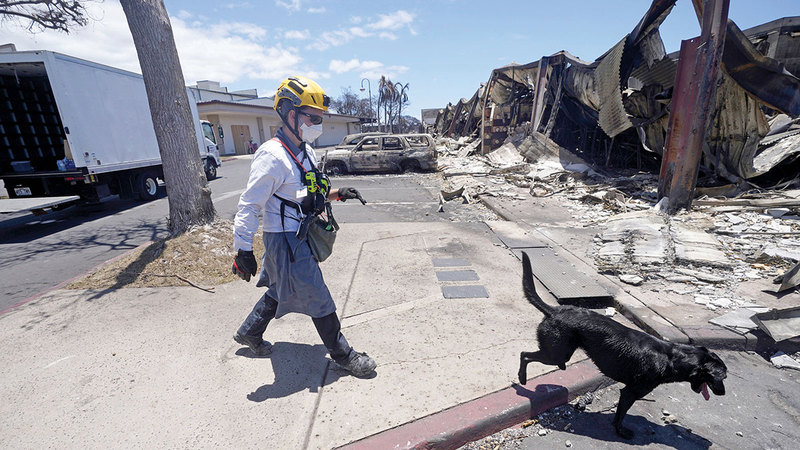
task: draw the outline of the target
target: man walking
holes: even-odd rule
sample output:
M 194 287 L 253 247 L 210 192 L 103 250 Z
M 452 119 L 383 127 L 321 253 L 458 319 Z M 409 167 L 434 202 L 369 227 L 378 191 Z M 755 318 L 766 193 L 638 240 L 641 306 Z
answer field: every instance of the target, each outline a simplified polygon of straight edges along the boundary
M 234 223 L 234 245 L 237 252 L 232 271 L 246 281 L 257 273 L 257 265 L 252 249 L 252 243 L 259 224 L 258 214 L 263 211 L 263 238 L 265 249 L 258 285 L 268 287 L 233 337 L 235 341 L 250 348 L 256 355 L 265 356 L 271 353 L 271 344 L 263 340 L 263 335 L 270 320 L 292 312 L 310 316 L 330 356 L 338 365 L 358 377 L 368 376 L 376 367 L 375 361 L 364 353 L 355 352 L 342 334 L 335 304 L 325 283 L 318 263 L 302 235 L 298 239 L 297 230 L 308 215 L 319 213 L 319 201 L 357 199 L 365 203 L 357 189 L 344 187 L 321 193 L 310 187 L 308 179 L 320 176 L 315 155 L 310 145 L 322 134 L 323 113 L 328 112 L 329 98 L 318 84 L 306 77 L 294 76 L 286 79 L 279 85 L 275 98 L 275 108 L 284 123 L 272 139 L 261 145 L 254 155 L 246 189 L 241 195 Z

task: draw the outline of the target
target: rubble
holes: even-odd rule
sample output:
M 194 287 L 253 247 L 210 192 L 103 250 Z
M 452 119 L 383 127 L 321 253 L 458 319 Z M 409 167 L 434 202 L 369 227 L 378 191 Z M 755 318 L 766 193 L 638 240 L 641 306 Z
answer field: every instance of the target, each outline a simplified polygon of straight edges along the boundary
M 756 314 L 752 317 L 753 321 L 774 340 L 777 342 L 794 338 L 800 336 L 800 307 L 793 307 L 779 310 L 774 309 Z
M 794 357 L 788 355 L 781 351 L 779 351 L 771 356 L 770 360 L 775 367 L 780 368 L 791 368 L 796 370 L 800 370 L 800 361 Z
M 726 29 L 718 82 L 697 95 L 708 95 L 711 104 L 703 110 L 710 117 L 698 165 L 696 182 L 679 176 L 679 186 L 690 185 L 695 197 L 686 210 L 672 211 L 668 189 L 661 187 L 673 169 L 661 167 L 671 113 L 687 100 L 685 92 L 674 88 L 680 53 L 667 54 L 658 29 L 670 14 L 675 0 L 653 0 L 646 14 L 613 47 L 593 61 L 584 61 L 563 50 L 527 64 L 512 63 L 495 69 L 471 97 L 442 109 L 432 130 L 439 138 L 446 192 L 463 186 L 465 197 L 500 196 L 520 200 L 520 188 L 539 199 L 556 198 L 572 212 L 577 227 L 598 231 L 591 250 L 597 269 L 633 286 L 678 294 L 722 316 L 761 299 L 744 298 L 738 287 L 753 280 L 773 280 L 780 286 L 762 291 L 773 301 L 800 287 L 800 94 L 800 24 L 797 17 L 787 17 L 742 31 L 732 21 L 720 22 Z M 700 19 L 703 2 L 693 2 Z
M 599 271 L 614 274 L 624 283 L 634 286 L 649 286 L 689 298 L 702 307 L 724 314 L 738 310 L 759 300 L 744 297 L 736 291 L 739 285 L 750 280 L 779 279 L 800 261 L 800 192 L 791 190 L 779 191 L 749 190 L 727 199 L 705 197 L 690 210 L 671 215 L 660 212 L 656 202 L 658 176 L 632 169 L 601 173 L 575 155 L 542 136 L 527 136 L 525 126 L 513 132 L 491 157 L 487 155 L 458 156 L 464 148 L 472 146 L 479 138 L 439 138 L 444 198 L 477 200 L 484 195 L 523 200 L 519 188 L 525 188 L 531 197 L 555 197 L 569 208 L 578 226 L 597 230 L 594 248 L 589 250 Z

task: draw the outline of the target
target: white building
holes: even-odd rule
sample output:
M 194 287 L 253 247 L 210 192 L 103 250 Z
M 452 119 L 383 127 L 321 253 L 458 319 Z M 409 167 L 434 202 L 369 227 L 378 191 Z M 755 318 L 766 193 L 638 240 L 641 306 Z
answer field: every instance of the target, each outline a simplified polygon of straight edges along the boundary
M 230 92 L 218 82 L 205 80 L 189 87 L 196 101 L 200 119 L 207 120 L 214 125 L 221 155 L 248 154 L 251 140 L 256 147 L 272 137 L 277 129 L 283 124 L 273 107 L 274 97 L 258 97 L 256 89 Z M 338 144 L 345 135 L 360 132 L 359 117 L 336 114 L 324 114 L 324 134 L 314 142 L 314 147 L 323 147 Z

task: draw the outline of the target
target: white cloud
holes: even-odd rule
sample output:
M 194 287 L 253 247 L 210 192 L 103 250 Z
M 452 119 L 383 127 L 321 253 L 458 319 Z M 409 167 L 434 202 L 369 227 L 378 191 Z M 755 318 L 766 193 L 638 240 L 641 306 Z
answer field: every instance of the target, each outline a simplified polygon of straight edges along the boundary
M 300 66 L 302 60 L 297 49 L 263 42 L 267 34 L 265 28 L 249 23 L 211 23 L 208 18 L 193 16 L 191 22 L 181 18 L 180 14 L 170 19 L 185 79 L 189 84 L 206 79 L 229 83 L 249 77 L 255 81 L 260 79 L 277 80 L 291 73 L 306 72 Z M 118 2 L 107 1 L 101 4 L 87 3 L 90 15 L 99 19 L 82 28 L 77 28 L 67 35 L 51 31 L 34 34 L 27 32 L 24 27 L 17 27 L 6 21 L 3 31 L 3 42 L 14 42 L 19 50 L 50 50 L 123 69 L 141 73 L 136 52 L 125 16 Z M 264 84 L 272 85 L 271 80 Z
M 349 30 L 350 34 L 357 37 L 369 37 L 373 35 L 372 33 L 366 31 L 362 28 L 358 27 L 350 27 Z
M 299 40 L 306 40 L 310 38 L 310 32 L 307 30 L 298 31 L 300 30 L 291 30 L 284 33 L 283 37 L 286 39 Z
M 276 0 L 276 5 L 283 7 L 290 11 L 299 11 L 301 7 L 301 0 L 290 0 L 288 1 Z
M 313 14 L 321 14 L 326 12 L 326 8 L 325 7 L 321 7 L 315 8 L 312 7 L 307 10 L 308 13 Z
M 184 10 L 180 10 L 176 16 L 184 20 L 187 20 L 193 17 L 193 15 L 191 12 Z
M 308 45 L 305 49 L 312 49 L 322 51 L 335 47 L 343 45 L 355 38 L 366 38 L 376 36 L 376 32 L 378 37 L 382 39 L 396 40 L 400 37 L 393 31 L 398 30 L 405 26 L 408 27 L 410 34 L 417 35 L 416 31 L 411 26 L 415 15 L 402 10 L 389 14 L 380 14 L 378 20 L 366 26 L 375 32 L 371 31 L 359 26 L 355 26 L 322 33 L 314 43 Z M 361 17 L 354 16 L 350 18 L 351 23 L 357 24 L 363 21 Z
M 371 79 L 377 79 L 384 75 L 390 78 L 395 77 L 407 71 L 409 67 L 403 66 L 386 66 L 382 63 L 377 61 L 360 61 L 357 59 L 352 59 L 348 61 L 336 60 L 331 60 L 329 64 L 329 70 L 337 74 L 349 72 L 359 72 L 359 77 Z
M 355 70 L 369 70 L 382 67 L 382 63 L 375 61 L 360 61 L 357 59 L 352 59 L 348 61 L 332 60 L 329 64 L 329 70 L 335 73 L 339 74 Z
M 319 39 L 314 43 L 309 45 L 307 48 L 323 51 L 329 48 L 343 45 L 353 39 L 353 35 L 346 30 L 337 30 L 322 33 Z
M 409 25 L 413 22 L 415 15 L 402 10 L 400 10 L 393 13 L 387 14 L 379 14 L 379 21 L 369 24 L 368 27 L 377 30 L 397 30 L 407 25 Z
M 253 6 L 250 2 L 246 1 L 242 1 L 244 2 L 233 2 L 224 4 L 223 7 L 229 9 L 237 9 L 248 8 L 252 8 Z
M 235 35 L 247 37 L 249 40 L 258 41 L 263 39 L 267 34 L 267 30 L 259 26 L 253 24 L 240 22 L 222 22 L 210 25 L 211 35 L 216 36 L 222 36 Z M 181 24 L 183 26 L 189 28 L 195 28 L 199 29 L 210 26 L 199 21 L 195 21 L 191 25 Z M 173 28 L 175 28 L 177 19 L 173 18 Z
M 210 79 L 228 83 L 238 80 L 245 76 L 256 79 L 262 78 L 277 79 L 294 70 L 301 59 L 296 52 L 278 45 L 261 45 L 258 40 L 266 35 L 266 31 L 252 24 L 232 23 L 216 24 L 210 27 L 188 27 L 178 19 L 172 19 L 176 42 L 186 78 L 190 82 L 201 79 Z

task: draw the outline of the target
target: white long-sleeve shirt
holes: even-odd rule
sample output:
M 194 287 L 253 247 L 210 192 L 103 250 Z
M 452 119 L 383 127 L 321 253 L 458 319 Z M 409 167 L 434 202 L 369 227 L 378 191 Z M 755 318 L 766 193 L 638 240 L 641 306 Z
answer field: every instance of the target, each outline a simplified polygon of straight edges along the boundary
M 281 224 L 281 201 L 273 195 L 299 204 L 308 193 L 301 178 L 304 174 L 281 143 L 273 138 L 260 146 L 253 157 L 246 189 L 241 195 L 238 205 L 238 211 L 234 220 L 234 251 L 243 250 L 252 251 L 253 239 L 259 225 L 259 214 L 263 211 L 263 232 L 296 232 L 303 217 L 295 208 L 285 207 L 285 229 Z M 307 144 L 306 156 L 287 139 L 283 140 L 308 171 L 317 164 L 313 149 Z

